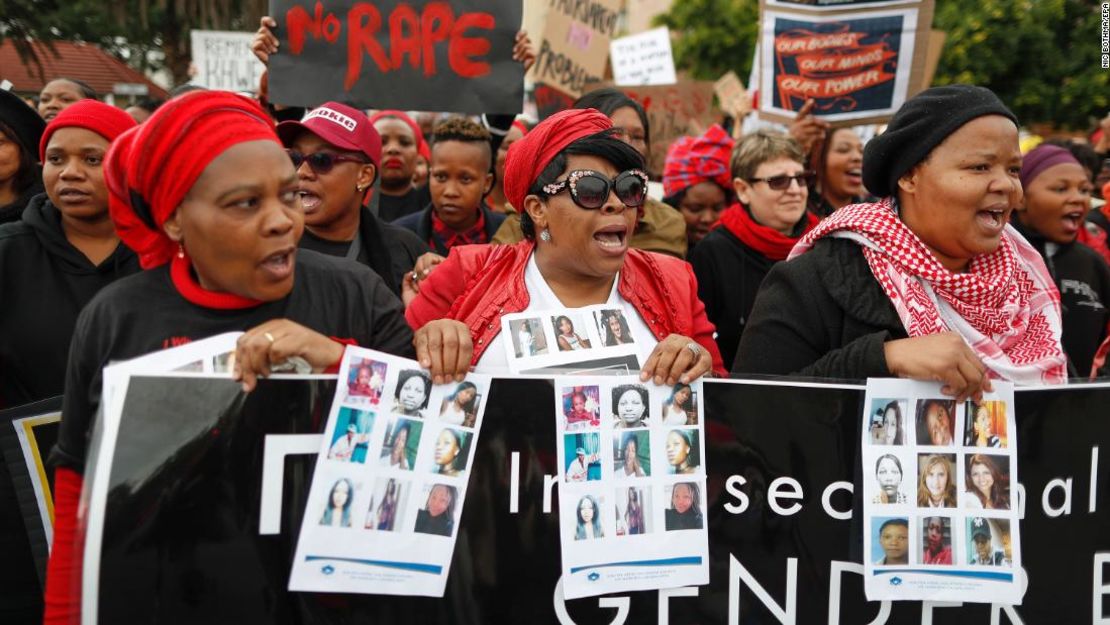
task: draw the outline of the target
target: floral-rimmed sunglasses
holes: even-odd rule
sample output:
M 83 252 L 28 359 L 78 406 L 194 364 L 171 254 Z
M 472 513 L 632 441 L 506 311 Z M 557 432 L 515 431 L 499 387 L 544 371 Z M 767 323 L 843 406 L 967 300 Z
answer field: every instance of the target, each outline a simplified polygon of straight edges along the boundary
M 630 169 L 619 174 L 611 180 L 598 172 L 591 170 L 575 170 L 569 173 L 567 179 L 547 184 L 541 189 L 547 196 L 554 196 L 569 187 L 571 197 L 575 204 L 584 209 L 600 209 L 607 201 L 611 190 L 615 192 L 616 196 L 625 206 L 636 208 L 644 204 L 648 182 L 648 175 L 640 169 Z
M 296 150 L 288 149 L 286 151 L 294 165 L 295 169 L 299 169 L 302 163 L 307 162 L 311 170 L 318 175 L 328 174 L 338 162 L 353 162 L 361 164 L 367 164 L 371 161 L 358 157 L 326 152 L 317 152 L 309 154 L 304 154 Z

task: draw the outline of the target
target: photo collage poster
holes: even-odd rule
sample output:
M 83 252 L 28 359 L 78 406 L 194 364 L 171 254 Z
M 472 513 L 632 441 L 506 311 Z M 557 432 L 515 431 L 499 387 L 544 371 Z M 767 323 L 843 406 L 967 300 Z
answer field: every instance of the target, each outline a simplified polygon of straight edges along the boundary
M 416 362 L 357 347 L 347 347 L 340 369 L 339 382 L 317 461 L 289 583 L 289 590 L 443 597 L 491 378 L 471 373 L 463 382 L 433 385 L 431 378 Z
M 564 595 L 568 600 L 608 593 L 706 584 L 709 580 L 703 397 L 701 382 L 668 386 L 641 383 L 636 375 L 607 378 L 555 377 L 557 450 L 559 465 L 559 509 Z
M 609 305 L 599 305 L 582 308 L 533 311 L 504 315 L 501 321 L 507 360 L 510 372 L 516 374 L 613 375 L 626 375 L 638 372 L 642 363 L 641 346 L 637 345 L 629 324 L 641 321 L 629 317 L 622 308 Z
M 1015 500 L 1018 480 L 1013 384 L 993 380 L 994 391 L 977 401 L 958 402 L 940 392 L 940 384 L 889 379 L 870 379 L 867 386 L 862 432 L 865 586 L 868 600 L 917 600 L 1021 604 L 1019 514 Z

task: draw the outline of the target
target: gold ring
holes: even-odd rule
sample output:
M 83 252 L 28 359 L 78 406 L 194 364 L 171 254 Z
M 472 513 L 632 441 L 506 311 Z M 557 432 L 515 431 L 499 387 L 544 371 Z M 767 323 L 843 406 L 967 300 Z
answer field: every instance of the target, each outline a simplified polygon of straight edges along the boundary
M 269 341 L 272 345 L 275 341 L 275 339 L 270 332 L 265 332 L 264 335 Z

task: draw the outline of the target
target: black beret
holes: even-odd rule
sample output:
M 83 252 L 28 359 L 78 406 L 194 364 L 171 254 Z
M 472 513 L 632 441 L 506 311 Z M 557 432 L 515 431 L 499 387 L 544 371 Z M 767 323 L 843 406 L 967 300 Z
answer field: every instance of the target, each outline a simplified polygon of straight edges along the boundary
M 1018 124 L 1017 118 L 991 90 L 973 85 L 957 84 L 928 89 L 907 100 L 895 114 L 884 132 L 867 143 L 863 158 L 863 183 L 870 192 L 880 197 L 892 196 L 896 193 L 898 179 L 927 157 L 930 152 L 946 138 L 971 120 L 988 115 L 1001 115 Z
M 11 129 L 16 136 L 12 138 L 23 146 L 33 157 L 37 161 L 39 143 L 46 124 L 36 111 L 26 104 L 19 96 L 4 89 L 0 89 L 0 121 Z

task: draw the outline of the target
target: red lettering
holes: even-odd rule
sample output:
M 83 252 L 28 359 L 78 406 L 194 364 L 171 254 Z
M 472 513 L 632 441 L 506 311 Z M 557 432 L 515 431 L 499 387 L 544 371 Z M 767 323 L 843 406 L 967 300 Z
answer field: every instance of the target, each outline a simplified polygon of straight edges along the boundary
M 310 18 L 305 8 L 299 5 L 292 7 L 286 14 L 286 22 L 289 34 L 290 50 L 292 54 L 298 55 L 302 52 L 305 41 L 306 31 L 312 35 L 314 39 L 319 39 L 321 32 L 321 27 L 323 8 L 321 1 L 315 3 L 315 18 Z
M 451 34 L 454 20 L 454 14 L 450 5 L 446 2 L 429 2 L 424 9 L 421 21 L 421 37 L 423 45 L 424 75 L 431 76 L 435 74 L 436 70 L 434 45 L 438 42 L 446 41 Z
M 338 39 L 341 29 L 341 22 L 334 14 L 330 13 L 324 20 L 323 25 L 324 39 L 330 43 L 335 43 Z
M 382 23 L 380 12 L 373 5 L 365 2 L 360 2 L 355 4 L 348 13 L 348 50 L 347 69 L 344 86 L 345 91 L 349 91 L 357 83 L 361 70 L 363 52 L 367 53 L 376 64 L 381 72 L 385 73 L 391 69 L 389 60 L 375 36 Z
M 414 10 L 408 4 L 399 4 L 389 16 L 390 40 L 390 58 L 394 69 L 401 67 L 404 55 L 409 57 L 409 63 L 414 69 L 420 66 L 421 47 L 419 18 Z
M 492 31 L 495 25 L 495 18 L 490 13 L 468 13 L 460 16 L 453 26 L 448 52 L 449 63 L 452 70 L 461 77 L 472 78 L 487 75 L 490 71 L 490 65 L 486 62 L 472 60 L 476 56 L 487 54 L 491 47 L 489 39 L 478 37 L 463 37 L 465 31 L 470 28 L 478 28 Z

